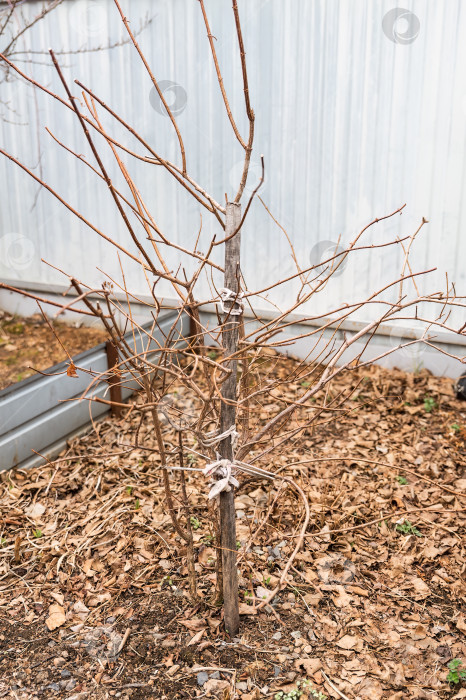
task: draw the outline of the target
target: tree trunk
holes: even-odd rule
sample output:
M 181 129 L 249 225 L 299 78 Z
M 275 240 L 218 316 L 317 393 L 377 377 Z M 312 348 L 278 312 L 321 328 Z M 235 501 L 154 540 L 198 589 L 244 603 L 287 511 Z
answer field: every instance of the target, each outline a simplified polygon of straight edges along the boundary
M 234 503 L 234 488 L 227 492 L 221 492 L 220 497 L 220 516 L 223 580 L 224 616 L 225 629 L 232 636 L 238 633 L 239 625 L 239 602 L 238 588 L 235 510 Z M 237 359 L 223 363 L 232 372 L 222 385 L 221 395 L 227 401 L 222 401 L 220 416 L 220 431 L 224 432 L 236 423 L 237 375 Z M 240 291 L 240 231 L 225 243 L 225 263 L 224 286 L 236 294 Z M 237 352 L 240 322 L 241 316 L 232 315 L 224 314 L 222 333 L 222 343 L 224 350 L 224 357 L 227 358 Z M 231 235 L 239 225 L 241 220 L 241 206 L 236 203 L 228 203 L 226 207 L 226 223 L 225 236 Z M 221 457 L 232 461 L 234 457 L 231 434 L 218 445 Z M 228 302 L 225 307 L 227 311 L 232 302 Z

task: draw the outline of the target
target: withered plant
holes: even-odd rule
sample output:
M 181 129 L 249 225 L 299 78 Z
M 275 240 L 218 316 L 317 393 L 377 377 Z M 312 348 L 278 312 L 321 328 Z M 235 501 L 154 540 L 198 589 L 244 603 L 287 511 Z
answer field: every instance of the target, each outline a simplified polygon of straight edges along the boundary
M 444 291 L 421 293 L 415 280 L 430 271 L 414 272 L 409 261 L 410 247 L 426 221 L 411 236 L 367 245 L 363 235 L 380 221 L 398 215 L 404 207 L 369 223 L 344 250 L 338 249 L 317 265 L 300 266 L 290 241 L 290 254 L 297 268 L 294 273 L 257 290 L 246 289 L 241 270 L 241 234 L 248 213 L 265 176 L 263 159 L 261 181 L 243 205 L 254 142 L 255 117 L 249 93 L 246 57 L 237 2 L 233 0 L 232 24 L 236 33 L 244 90 L 244 106 L 249 126 L 247 137 L 241 134 L 231 110 L 203 0 L 199 1 L 224 106 L 234 136 L 244 150 L 244 164 L 236 192 L 222 205 L 189 175 L 182 133 L 159 84 L 132 31 L 118 0 L 114 0 L 117 12 L 173 126 L 179 149 L 178 164 L 167 160 L 112 107 L 80 81 L 81 99 L 75 98 L 53 51 L 49 52 L 63 87 L 62 97 L 24 73 L 4 55 L 7 66 L 76 115 L 95 161 L 91 162 L 53 136 L 56 142 L 91 170 L 105 184 L 128 234 L 128 246 L 121 245 L 112 233 L 99 228 L 81 214 L 50 185 L 5 150 L 0 151 L 46 189 L 119 255 L 122 279 L 110 278 L 98 290 L 65 271 L 75 295 L 69 303 L 52 302 L 62 311 L 71 310 L 100 319 L 115 349 L 117 359 L 111 373 L 93 375 L 88 390 L 105 381 L 124 384 L 135 379 L 142 393 L 136 407 L 142 421 L 151 421 L 157 444 L 155 458 L 164 487 L 166 502 L 175 530 L 185 544 L 191 596 L 196 599 L 195 556 L 187 479 L 210 479 L 205 498 L 210 500 L 216 526 L 215 543 L 217 550 L 217 594 L 223 596 L 225 628 L 235 635 L 239 626 L 234 494 L 242 478 L 280 480 L 294 491 L 302 506 L 295 546 L 276 587 L 257 605 L 264 608 L 286 584 L 286 576 L 300 547 L 310 519 L 309 504 L 300 486 L 274 466 L 292 443 L 315 430 L 330 413 L 343 415 L 349 394 L 331 392 L 332 379 L 366 363 L 362 356 L 381 325 L 412 319 L 425 330 L 420 336 L 388 347 L 375 360 L 410 344 L 421 343 L 434 346 L 432 333 L 438 329 L 464 334 L 449 321 L 452 308 L 466 306 L 448 279 Z M 145 202 L 129 169 L 133 158 L 164 170 L 214 218 L 216 232 L 200 252 L 199 240 L 178 244 L 165 235 L 152 212 L 155 202 Z M 348 257 L 370 248 L 373 256 L 382 248 L 400 248 L 403 259 L 400 275 L 365 299 L 314 315 L 308 311 L 317 295 L 323 293 Z M 297 361 L 287 373 L 258 372 L 265 362 L 272 368 L 281 351 L 292 352 L 296 342 L 306 346 L 306 360 Z M 269 318 L 254 313 L 260 299 L 285 286 L 289 303 Z M 138 265 L 150 295 L 150 303 L 134 294 L 125 282 L 125 260 Z M 176 320 L 160 342 L 160 323 L 166 308 L 159 284 L 169 285 L 175 298 Z M 101 119 L 103 112 L 128 133 L 128 142 L 115 137 Z M 352 316 L 364 310 L 369 321 L 356 331 L 342 333 Z M 134 306 L 145 309 L 151 325 L 143 325 L 135 319 Z M 135 448 L 152 451 L 135 434 L 134 445 L 119 445 L 129 453 Z M 117 164 L 124 186 L 117 187 L 109 173 Z M 211 295 L 199 294 L 201 280 L 209 282 Z M 218 245 L 225 251 L 223 265 L 215 259 Z M 293 399 L 283 390 L 293 382 L 297 389 Z M 210 325 L 203 321 L 205 309 L 212 311 Z M 179 256 L 176 270 L 166 260 Z M 70 362 L 68 375 L 81 370 Z M 177 479 L 180 498 L 174 494 L 173 485 Z M 137 140 L 139 151 L 127 145 Z M 41 303 L 53 303 L 30 294 Z M 297 333 L 295 323 L 299 316 L 301 326 Z M 113 405 L 112 399 L 97 399 Z

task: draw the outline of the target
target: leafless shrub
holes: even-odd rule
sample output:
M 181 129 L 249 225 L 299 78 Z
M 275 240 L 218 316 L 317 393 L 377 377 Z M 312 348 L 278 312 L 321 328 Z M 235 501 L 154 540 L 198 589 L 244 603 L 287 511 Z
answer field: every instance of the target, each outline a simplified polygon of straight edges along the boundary
M 303 490 L 292 480 L 274 469 L 274 460 L 293 442 L 328 419 L 329 412 L 342 414 L 348 396 L 331 392 L 332 379 L 364 363 L 363 354 L 382 324 L 409 319 L 425 329 L 420 337 L 388 348 L 377 359 L 411 343 L 433 344 L 433 333 L 438 329 L 464 334 L 464 328 L 454 328 L 449 319 L 452 308 L 466 305 L 448 279 L 443 290 L 427 294 L 419 292 L 417 280 L 431 271 L 414 272 L 409 261 L 410 248 L 426 221 L 410 236 L 368 246 L 364 238 L 366 231 L 384 219 L 398 215 L 404 207 L 369 223 L 344 250 L 340 246 L 324 260 L 305 268 L 299 265 L 290 241 L 290 251 L 297 271 L 258 290 L 246 290 L 241 273 L 240 234 L 265 173 L 263 160 L 261 181 L 242 207 L 253 148 L 255 119 L 250 100 L 244 45 L 236 0 L 233 4 L 232 20 L 237 36 L 243 80 L 245 110 L 249 126 L 246 138 L 240 133 L 228 101 L 203 0 L 199 0 L 224 105 L 234 136 L 244 150 L 244 165 L 235 195 L 223 206 L 189 175 L 185 148 L 180 128 L 117 0 L 113 0 L 117 11 L 170 119 L 179 149 L 179 164 L 169 161 L 87 86 L 76 80 L 82 91 L 82 104 L 73 96 L 52 50 L 51 57 L 64 89 L 61 97 L 22 72 L 7 56 L 3 56 L 4 64 L 76 115 L 93 156 L 93 163 L 52 137 L 104 182 L 129 236 L 127 248 L 83 216 L 50 185 L 4 150 L 0 151 L 49 192 L 119 254 L 122 279 L 109 278 L 98 290 L 65 272 L 76 295 L 71 303 L 55 305 L 99 318 L 118 352 L 119 359 L 111 373 L 124 385 L 129 379 L 136 380 L 144 398 L 137 406 L 142 421 L 151 420 L 157 443 L 157 456 L 173 527 L 187 546 L 191 595 L 196 598 L 196 589 L 191 514 L 185 481 L 186 470 L 202 472 L 213 481 L 207 490 L 220 515 L 216 546 L 223 556 L 217 558 L 217 593 L 223 589 L 226 629 L 235 634 L 239 624 L 236 555 L 234 492 L 242 475 L 262 479 L 280 479 L 299 496 L 304 512 L 294 550 L 275 589 L 259 605 L 263 608 L 286 583 L 286 575 L 301 544 L 311 516 Z M 164 168 L 215 220 L 218 232 L 202 247 L 176 244 L 163 233 L 129 172 L 132 158 Z M 300 322 L 309 324 L 304 332 L 296 333 L 293 313 L 310 308 L 310 302 L 323 292 L 349 258 L 370 247 L 372 255 L 387 247 L 400 247 L 404 260 L 399 276 L 359 302 L 344 303 L 324 315 L 306 313 Z M 256 370 L 264 362 L 275 363 L 276 351 L 291 350 L 296 342 L 305 343 L 313 363 L 297 362 L 291 374 L 268 380 Z M 161 344 L 155 338 L 164 309 L 157 286 L 163 281 L 169 284 L 177 300 L 177 318 Z M 282 286 L 291 289 L 289 305 L 267 320 L 253 313 L 258 299 Z M 130 262 L 139 266 L 153 301 L 148 305 L 126 286 L 124 270 Z M 113 136 L 100 117 L 104 113 L 125 129 L 142 152 L 136 151 Z M 369 320 L 359 331 L 341 335 L 352 315 L 364 309 Z M 153 321 L 149 330 L 136 321 L 132 307 L 144 304 Z M 115 185 L 105 162 L 110 154 L 117 165 L 127 190 Z M 218 323 L 209 328 L 201 323 L 201 312 L 208 305 L 215 307 Z M 183 500 L 178 504 L 173 497 L 171 481 L 179 471 Z M 212 292 L 209 298 L 198 298 L 199 280 L 208 279 Z M 167 264 L 168 252 L 175 252 L 181 262 L 175 271 Z M 284 383 L 296 382 L 296 396 L 292 399 L 283 392 Z M 190 465 L 188 456 L 193 454 L 207 465 L 201 469 Z M 224 247 L 224 265 L 216 263 L 215 248 Z M 106 374 L 92 376 L 89 388 L 109 378 Z M 270 414 L 266 409 L 271 397 L 281 408 Z M 131 329 L 134 341 L 128 343 L 123 334 Z M 136 434 L 134 447 L 143 448 Z M 181 321 L 189 318 L 189 330 Z M 430 308 L 429 314 L 420 313 L 420 309 Z

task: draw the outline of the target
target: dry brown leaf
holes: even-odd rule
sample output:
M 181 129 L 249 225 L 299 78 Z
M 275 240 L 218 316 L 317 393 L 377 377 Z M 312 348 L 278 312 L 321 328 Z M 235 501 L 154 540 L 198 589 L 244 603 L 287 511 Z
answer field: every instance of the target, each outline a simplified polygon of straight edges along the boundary
M 413 597 L 418 600 L 426 598 L 430 596 L 431 592 L 428 586 L 421 578 L 417 577 L 413 577 L 411 580 L 415 595 Z
M 107 602 L 111 600 L 111 593 L 107 592 L 106 593 L 94 595 L 89 598 L 86 604 L 90 607 L 95 607 L 105 602 Z
M 203 692 L 207 693 L 211 693 L 216 695 L 221 692 L 231 687 L 228 681 L 214 679 L 210 678 L 202 687 Z
M 127 609 L 123 607 L 119 606 L 112 610 L 112 615 L 116 617 L 121 615 L 125 615 L 127 611 Z
M 340 608 L 349 607 L 351 603 L 351 596 L 347 594 L 346 589 L 342 586 L 335 586 L 336 590 L 335 594 L 331 596 L 336 607 Z
M 59 627 L 65 623 L 66 619 L 64 608 L 58 604 L 54 604 L 49 607 L 49 615 L 45 622 L 46 625 L 50 631 L 51 631 Z
M 296 670 L 304 669 L 306 674 L 312 676 L 318 671 L 322 668 L 322 662 L 317 658 L 298 658 L 294 664 Z
M 443 551 L 430 544 L 425 547 L 424 548 L 422 553 L 425 558 L 429 559 L 433 559 L 440 555 Z
M 215 558 L 215 550 L 209 547 L 199 548 L 198 559 L 199 563 L 203 566 L 212 566 L 213 562 Z
M 361 638 L 356 636 L 350 635 L 344 635 L 340 640 L 336 642 L 336 645 L 341 648 L 347 650 L 353 649 L 356 651 L 361 651 L 363 647 L 363 642 Z
M 422 624 L 417 624 L 410 634 L 411 639 L 418 640 L 426 639 L 428 630 L 426 626 Z
M 207 623 L 204 619 L 196 618 L 189 619 L 179 620 L 180 624 L 184 626 L 188 629 L 192 631 L 198 631 L 206 628 Z
M 78 615 L 82 615 L 82 614 L 86 615 L 90 612 L 89 608 L 85 605 L 83 601 L 79 600 L 74 603 L 73 608 L 73 612 L 77 614 Z
M 258 610 L 254 607 L 245 603 L 239 603 L 239 614 L 242 615 L 256 615 Z
M 64 604 L 64 595 L 58 592 L 52 592 L 54 591 L 50 592 L 50 596 L 60 605 L 63 606 Z
M 207 628 L 203 628 L 194 635 L 187 644 L 187 646 L 191 646 L 198 643 L 204 634 Z
M 366 678 L 358 687 L 358 695 L 365 700 L 380 700 L 383 696 L 383 690 L 381 684 L 377 680 Z
M 353 593 L 353 594 L 362 596 L 367 597 L 369 595 L 367 591 L 359 586 L 353 585 L 351 585 L 346 588 L 347 592 Z
M 170 676 L 170 677 L 175 675 L 178 670 L 180 669 L 180 665 L 178 664 L 174 664 L 176 665 L 172 665 L 166 672 L 166 675 Z
M 46 510 L 45 506 L 39 502 L 36 502 L 27 507 L 24 512 L 27 516 L 33 520 L 39 520 Z

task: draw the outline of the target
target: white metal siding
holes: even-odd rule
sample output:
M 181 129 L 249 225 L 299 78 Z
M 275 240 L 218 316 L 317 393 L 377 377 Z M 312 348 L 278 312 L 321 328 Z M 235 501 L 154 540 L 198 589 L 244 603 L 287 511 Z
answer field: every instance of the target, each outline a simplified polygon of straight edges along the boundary
M 374 243 L 415 231 L 423 216 L 429 221 L 413 248 L 416 269 L 439 267 L 429 283 L 420 281 L 421 288 L 433 290 L 444 283 L 445 273 L 464 291 L 466 248 L 465 236 L 466 56 L 466 4 L 461 0 L 403 0 L 403 5 L 419 19 L 420 35 L 409 45 L 394 44 L 382 30 L 382 18 L 396 3 L 382 0 L 239 0 L 248 62 L 251 100 L 256 114 L 256 137 L 250 188 L 258 178 L 260 153 L 265 155 L 266 181 L 262 195 L 277 220 L 286 228 L 302 265 L 307 265 L 314 245 L 323 240 L 349 242 L 363 225 L 407 202 L 403 215 L 370 229 L 364 241 Z M 122 4 L 134 30 L 146 15 L 154 19 L 138 38 L 158 79 L 175 81 L 187 91 L 187 105 L 177 118 L 185 141 L 189 173 L 219 201 L 236 191 L 243 152 L 233 135 L 222 104 L 198 3 L 193 0 L 133 0 Z M 60 275 L 40 262 L 41 257 L 91 283 L 100 279 L 99 266 L 119 279 L 118 261 L 102 241 L 15 166 L 1 158 L 0 273 L 3 278 L 19 281 L 61 283 Z M 97 225 L 133 250 L 105 185 L 53 142 L 43 129 L 44 124 L 76 151 L 90 155 L 77 122 L 67 110 L 19 80 L 1 84 L 1 99 L 16 111 L 7 118 L 16 123 L 0 122 L 1 145 L 39 172 L 38 154 L 45 179 Z M 176 137 L 168 119 L 150 107 L 151 84 L 131 45 L 109 50 L 58 56 L 69 81 L 77 77 L 136 126 L 161 154 L 180 162 Z M 112 0 L 68 0 L 27 35 L 28 48 L 66 50 L 105 45 L 125 37 Z M 162 229 L 169 236 L 188 246 L 197 236 L 200 208 L 159 168 L 125 159 Z M 243 233 L 243 270 L 249 289 L 256 289 L 293 270 L 284 235 L 256 201 Z M 401 258 L 384 248 L 371 254 L 359 253 L 310 307 L 325 312 L 341 301 L 365 297 L 398 271 Z M 229 0 L 205 1 L 226 86 L 240 131 L 247 134 L 240 66 Z M 27 70 L 57 92 L 64 94 L 47 55 L 33 57 L 46 65 L 27 66 Z M 130 263 L 126 278 L 134 293 L 148 292 L 145 282 Z M 219 228 L 203 211 L 203 240 Z M 273 300 L 285 307 L 293 290 L 284 286 Z M 169 262 L 176 268 L 180 258 L 172 253 Z M 114 167 L 110 167 L 114 180 L 122 182 Z M 100 110 L 106 125 L 112 121 Z

